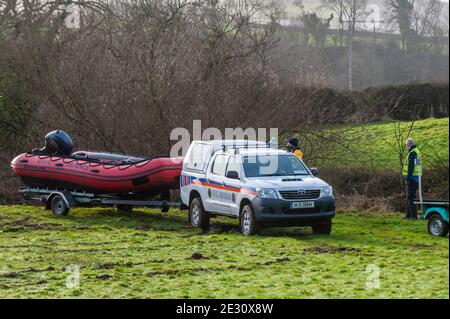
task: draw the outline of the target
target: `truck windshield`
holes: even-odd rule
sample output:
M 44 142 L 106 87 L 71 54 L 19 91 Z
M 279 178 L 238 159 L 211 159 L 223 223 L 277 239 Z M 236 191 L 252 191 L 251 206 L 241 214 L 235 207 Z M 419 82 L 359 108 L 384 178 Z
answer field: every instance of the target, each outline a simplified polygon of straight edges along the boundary
M 251 155 L 243 157 L 243 166 L 246 177 L 282 176 L 310 175 L 309 171 L 299 159 L 293 155 Z

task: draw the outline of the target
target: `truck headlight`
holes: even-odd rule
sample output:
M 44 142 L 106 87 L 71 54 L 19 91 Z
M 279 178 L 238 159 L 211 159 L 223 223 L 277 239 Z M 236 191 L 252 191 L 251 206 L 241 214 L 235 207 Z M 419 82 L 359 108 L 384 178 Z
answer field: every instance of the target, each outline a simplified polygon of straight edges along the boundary
M 257 196 L 263 198 L 271 198 L 275 199 L 278 198 L 276 191 L 273 189 L 267 189 L 261 188 L 263 189 L 257 189 Z
M 331 186 L 324 186 L 326 187 L 322 187 L 322 196 L 333 196 L 333 190 Z

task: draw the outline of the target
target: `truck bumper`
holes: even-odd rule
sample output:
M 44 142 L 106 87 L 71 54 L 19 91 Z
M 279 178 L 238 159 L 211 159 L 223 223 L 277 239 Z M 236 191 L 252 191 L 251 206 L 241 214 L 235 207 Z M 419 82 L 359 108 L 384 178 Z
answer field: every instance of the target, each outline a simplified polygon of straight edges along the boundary
M 336 212 L 334 196 L 326 196 L 313 201 L 315 202 L 315 208 L 301 209 L 291 209 L 289 204 L 293 201 L 288 201 L 280 199 L 268 199 L 256 197 L 252 200 L 252 204 L 257 221 L 261 223 L 264 226 L 310 226 L 322 223 L 331 219 L 335 216 Z

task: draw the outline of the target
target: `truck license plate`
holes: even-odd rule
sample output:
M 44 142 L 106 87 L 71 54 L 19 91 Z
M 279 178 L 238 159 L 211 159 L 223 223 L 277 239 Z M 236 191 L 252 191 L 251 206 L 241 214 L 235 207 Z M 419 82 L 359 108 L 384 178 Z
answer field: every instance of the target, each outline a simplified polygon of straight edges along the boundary
M 293 202 L 290 204 L 290 208 L 293 209 L 299 209 L 310 208 L 314 208 L 315 206 L 314 202 L 310 201 L 311 202 Z

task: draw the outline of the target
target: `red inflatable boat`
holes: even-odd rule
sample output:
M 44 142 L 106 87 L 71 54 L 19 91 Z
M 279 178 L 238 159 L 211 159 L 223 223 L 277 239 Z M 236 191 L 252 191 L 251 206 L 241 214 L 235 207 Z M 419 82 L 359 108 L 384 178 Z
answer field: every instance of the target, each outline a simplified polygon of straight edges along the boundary
M 20 177 L 27 186 L 77 190 L 99 193 L 137 193 L 160 194 L 179 187 L 179 179 L 182 167 L 183 158 L 173 158 L 163 157 L 149 158 L 115 154 L 81 151 L 67 155 L 57 154 L 67 152 L 70 148 L 61 152 L 51 152 L 55 149 L 50 147 L 49 139 L 46 137 L 46 148 L 19 155 L 11 163 L 13 171 Z

